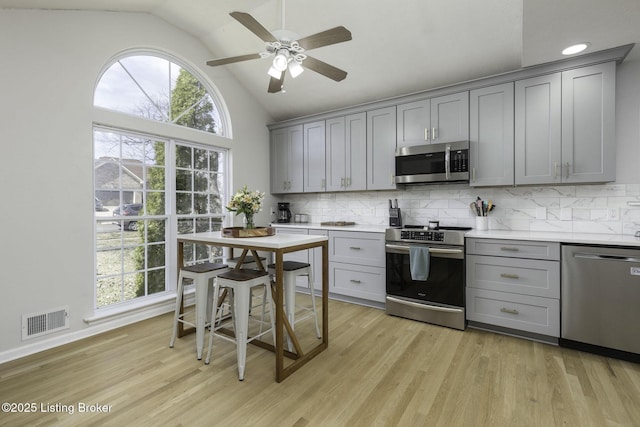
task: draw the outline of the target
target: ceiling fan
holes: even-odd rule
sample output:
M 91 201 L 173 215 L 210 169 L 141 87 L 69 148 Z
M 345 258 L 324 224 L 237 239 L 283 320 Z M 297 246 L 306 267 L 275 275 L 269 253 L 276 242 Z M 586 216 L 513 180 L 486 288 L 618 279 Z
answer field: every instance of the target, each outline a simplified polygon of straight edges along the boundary
M 344 27 L 340 26 L 301 38 L 296 34 L 285 29 L 284 18 L 285 0 L 282 0 L 282 29 L 270 32 L 248 13 L 240 12 L 230 12 L 231 16 L 266 43 L 265 51 L 257 53 L 224 58 L 207 61 L 207 65 L 216 66 L 255 59 L 274 57 L 268 73 L 271 77 L 268 86 L 268 93 L 275 93 L 283 91 L 284 78 L 287 70 L 294 79 L 304 71 L 304 67 L 323 75 L 335 81 L 340 81 L 346 78 L 347 72 L 307 55 L 306 51 L 317 48 L 352 40 L 351 32 Z

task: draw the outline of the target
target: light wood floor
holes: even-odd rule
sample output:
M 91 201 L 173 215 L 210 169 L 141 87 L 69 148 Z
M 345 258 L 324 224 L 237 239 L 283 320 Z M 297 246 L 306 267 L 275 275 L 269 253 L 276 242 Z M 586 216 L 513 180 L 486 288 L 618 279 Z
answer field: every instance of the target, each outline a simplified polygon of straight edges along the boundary
M 463 332 L 393 317 L 379 310 L 330 300 L 329 349 L 280 384 L 275 383 L 273 353 L 250 345 L 245 380 L 238 382 L 234 346 L 225 342 L 216 347 L 216 357 L 208 367 L 195 358 L 194 334 L 181 338 L 173 349 L 168 349 L 171 315 L 166 315 L 12 362 L 0 365 L 0 402 L 36 403 L 37 413 L 0 413 L 0 425 L 14 426 L 29 425 L 201 426 L 514 426 L 640 426 L 640 365 L 506 336 L 469 329 Z M 78 413 L 81 404 L 111 405 L 110 413 Z M 71 406 L 75 413 L 57 412 L 55 404 Z

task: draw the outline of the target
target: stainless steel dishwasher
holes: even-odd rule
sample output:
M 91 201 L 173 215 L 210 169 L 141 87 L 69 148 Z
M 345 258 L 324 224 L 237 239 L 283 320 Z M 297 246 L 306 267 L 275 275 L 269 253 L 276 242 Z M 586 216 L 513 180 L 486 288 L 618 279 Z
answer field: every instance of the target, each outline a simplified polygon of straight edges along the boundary
M 561 345 L 640 362 L 640 248 L 627 248 L 592 246 L 562 245 L 561 297 Z

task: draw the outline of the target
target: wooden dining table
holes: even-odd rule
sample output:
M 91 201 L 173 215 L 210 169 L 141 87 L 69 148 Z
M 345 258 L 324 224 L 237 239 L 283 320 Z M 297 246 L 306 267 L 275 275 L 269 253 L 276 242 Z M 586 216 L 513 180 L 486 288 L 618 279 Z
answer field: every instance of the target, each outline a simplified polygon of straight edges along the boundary
M 180 235 L 177 240 L 178 244 L 178 268 L 184 267 L 184 243 L 192 243 L 216 246 L 242 250 L 242 254 L 235 268 L 241 268 L 242 261 L 251 253 L 257 262 L 258 268 L 264 271 L 265 267 L 259 259 L 258 252 L 273 252 L 275 259 L 275 280 L 273 296 L 275 303 L 275 347 L 267 342 L 255 340 L 251 342 L 275 352 L 276 372 L 276 381 L 280 382 L 296 371 L 328 347 L 328 238 L 324 236 L 289 234 L 279 234 L 257 237 L 227 237 L 219 231 Z M 322 250 L 322 335 L 321 340 L 316 346 L 305 352 L 302 348 L 293 328 L 286 317 L 284 308 L 283 259 L 286 253 L 315 248 L 319 246 Z M 286 351 L 284 347 L 285 330 L 290 338 L 293 345 L 293 351 Z M 196 333 L 200 328 L 200 333 L 204 335 L 204 319 L 201 325 L 196 325 Z M 292 361 L 285 366 L 285 356 Z

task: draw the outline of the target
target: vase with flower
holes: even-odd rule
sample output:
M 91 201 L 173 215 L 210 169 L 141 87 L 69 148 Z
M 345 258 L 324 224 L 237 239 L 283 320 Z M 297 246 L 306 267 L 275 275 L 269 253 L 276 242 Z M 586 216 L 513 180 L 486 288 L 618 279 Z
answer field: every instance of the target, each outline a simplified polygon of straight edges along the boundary
M 254 215 L 260 211 L 261 211 L 262 203 L 265 193 L 258 191 L 249 191 L 246 185 L 241 189 L 235 193 L 226 207 L 227 210 L 237 213 L 235 215 L 244 214 L 246 223 L 245 226 L 246 229 L 255 229 Z

